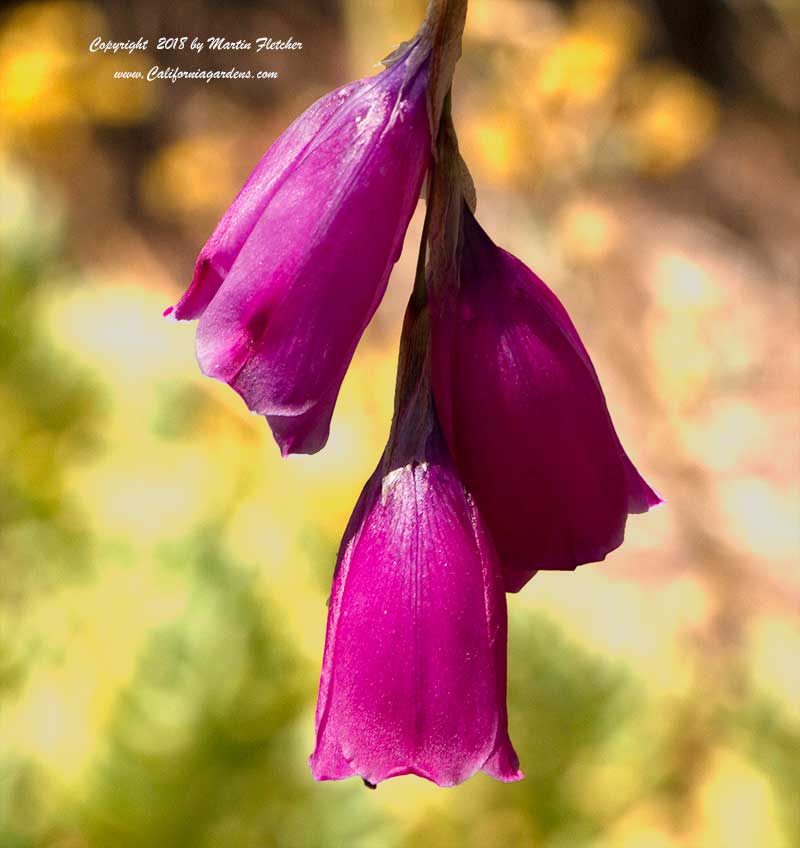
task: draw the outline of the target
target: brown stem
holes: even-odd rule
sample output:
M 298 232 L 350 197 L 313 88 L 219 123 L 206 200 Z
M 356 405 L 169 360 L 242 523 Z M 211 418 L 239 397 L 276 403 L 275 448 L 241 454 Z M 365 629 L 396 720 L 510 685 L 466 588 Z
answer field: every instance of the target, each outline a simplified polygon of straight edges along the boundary
M 450 209 L 460 210 L 463 196 L 462 185 L 463 174 L 450 112 L 450 91 L 454 69 L 461 52 L 461 40 L 466 16 L 467 0 L 431 0 L 420 37 L 431 41 L 431 68 L 428 95 L 434 153 L 428 180 L 428 196 L 414 286 L 405 314 L 399 352 L 394 413 L 390 435 L 384 457 L 384 473 L 414 460 L 424 458 L 425 443 L 436 425 L 435 413 L 431 391 L 430 330 L 428 295 L 432 256 L 440 254 L 440 243 L 455 261 L 460 218 L 453 224 Z M 445 220 L 436 222 L 437 215 L 441 218 L 443 208 Z
M 431 125 L 431 133 L 434 144 L 437 137 L 444 101 L 451 87 L 456 64 L 461 55 L 461 44 L 466 18 L 468 0 L 430 0 L 422 30 L 422 37 L 431 43 L 431 56 L 430 79 L 428 93 L 428 108 Z
M 456 135 L 451 116 L 449 96 L 445 102 L 436 148 L 436 166 L 433 172 L 431 188 L 429 195 L 430 218 L 428 235 L 427 280 L 429 296 L 441 303 L 459 287 L 459 259 L 461 247 L 461 219 L 467 192 L 464 185 L 464 172 Z

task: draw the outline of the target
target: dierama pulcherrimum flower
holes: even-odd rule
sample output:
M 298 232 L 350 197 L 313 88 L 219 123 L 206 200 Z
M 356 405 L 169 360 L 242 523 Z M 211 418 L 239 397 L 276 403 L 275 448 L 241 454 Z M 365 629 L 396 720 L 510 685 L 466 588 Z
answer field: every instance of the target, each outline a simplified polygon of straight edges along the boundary
M 331 599 L 316 722 L 317 744 L 310 761 L 314 777 L 319 780 L 359 776 L 371 784 L 402 774 L 416 774 L 445 787 L 459 784 L 480 769 L 503 782 L 522 778 L 508 735 L 506 712 L 506 611 L 502 580 L 495 551 L 472 500 L 465 492 L 449 460 L 441 438 L 431 437 L 425 460 L 414 462 L 384 475 L 378 470 L 364 490 L 342 543 Z
M 343 539 L 334 577 L 316 718 L 316 746 L 309 763 L 318 781 L 359 776 L 372 785 L 398 775 L 415 774 L 443 786 L 454 786 L 481 770 L 504 782 L 523 778 L 508 735 L 506 705 L 506 655 L 507 627 L 505 597 L 497 556 L 475 504 L 458 479 L 431 407 L 429 381 L 414 397 L 379 466 L 362 493 Z
M 200 318 L 197 334 L 197 357 L 203 373 L 232 385 L 253 412 L 266 416 L 283 454 L 312 453 L 324 446 L 339 388 L 359 339 L 384 294 L 391 268 L 398 258 L 430 158 L 430 130 L 427 102 L 429 44 L 418 36 L 381 73 L 340 88 L 315 103 L 286 130 L 264 156 L 199 254 L 192 284 L 171 312 L 178 319 Z
M 450 285 L 434 287 L 440 293 L 432 304 L 434 393 L 444 432 L 458 471 L 486 520 L 500 555 L 507 591 L 517 592 L 539 569 L 572 569 L 583 563 L 599 561 L 622 543 L 628 514 L 644 512 L 661 501 L 636 470 L 623 449 L 614 428 L 597 374 L 570 318 L 555 294 L 522 262 L 493 243 L 464 204 L 461 218 L 460 255 L 453 267 L 459 278 Z

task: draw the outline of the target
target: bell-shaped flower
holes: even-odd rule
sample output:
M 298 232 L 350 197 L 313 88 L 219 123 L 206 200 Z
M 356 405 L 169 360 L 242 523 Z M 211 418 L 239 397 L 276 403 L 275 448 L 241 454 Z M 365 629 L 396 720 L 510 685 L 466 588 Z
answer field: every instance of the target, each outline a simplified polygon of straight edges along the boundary
M 433 431 L 417 459 L 385 473 L 380 466 L 363 491 L 342 542 L 334 578 L 316 718 L 316 747 L 309 761 L 316 780 L 361 776 L 369 786 L 398 775 L 414 774 L 444 786 L 454 786 L 481 770 L 504 782 L 523 778 L 507 730 L 506 695 L 506 658 L 507 624 L 503 584 L 495 551 L 473 501 L 457 477 L 440 432 Z
M 500 556 L 507 591 L 517 592 L 539 569 L 567 569 L 601 560 L 622 543 L 628 514 L 644 512 L 662 501 L 637 472 L 622 447 L 611 420 L 597 374 L 569 316 L 555 294 L 517 258 L 494 245 L 465 205 L 461 217 L 460 257 L 453 267 L 458 279 L 432 289 L 433 388 L 441 423 L 458 472 L 486 520 Z
M 381 73 L 345 86 L 318 100 L 277 139 L 258 165 L 199 254 L 191 286 L 170 312 L 177 320 L 198 318 L 197 357 L 203 373 L 232 385 L 253 412 L 266 416 L 283 454 L 316 452 L 325 444 L 338 391 L 357 344 L 384 293 L 392 266 L 397 261 L 430 157 L 430 129 L 426 97 L 430 42 L 417 38 Z

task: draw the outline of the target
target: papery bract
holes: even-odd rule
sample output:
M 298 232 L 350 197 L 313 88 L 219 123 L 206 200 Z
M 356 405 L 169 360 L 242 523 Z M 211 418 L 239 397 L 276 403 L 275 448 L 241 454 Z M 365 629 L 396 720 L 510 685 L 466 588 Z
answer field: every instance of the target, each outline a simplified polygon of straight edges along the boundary
M 268 150 L 200 253 L 191 286 L 172 311 L 176 319 L 200 318 L 197 334 L 197 356 L 203 373 L 232 385 L 252 411 L 266 416 L 283 453 L 314 453 L 325 444 L 338 391 L 358 341 L 383 296 L 391 269 L 397 260 L 430 158 L 430 133 L 426 102 L 428 55 L 422 46 L 413 43 L 387 70 L 329 93 L 309 108 Z
M 384 479 L 379 468 L 365 487 L 343 540 L 334 579 L 316 718 L 316 748 L 309 761 L 317 780 L 360 776 L 371 784 L 399 775 L 415 774 L 447 787 L 460 783 L 480 769 L 503 782 L 521 779 L 517 758 L 508 736 L 506 709 L 506 606 L 496 554 L 473 502 L 455 475 L 440 434 L 431 436 L 423 459 L 393 470 Z
M 465 206 L 462 219 L 459 280 L 436 288 L 432 306 L 434 394 L 441 422 L 459 474 L 475 497 L 500 554 L 507 591 L 518 591 L 539 569 L 572 569 L 583 563 L 599 561 L 622 543 L 628 514 L 646 511 L 661 500 L 636 471 L 617 438 L 596 372 L 568 314 L 553 292 L 518 259 L 494 245 Z

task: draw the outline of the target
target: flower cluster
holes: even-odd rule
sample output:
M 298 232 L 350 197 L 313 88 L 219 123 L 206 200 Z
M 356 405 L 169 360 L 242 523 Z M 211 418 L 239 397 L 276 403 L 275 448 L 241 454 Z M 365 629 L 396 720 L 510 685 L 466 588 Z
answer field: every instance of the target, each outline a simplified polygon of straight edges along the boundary
M 517 592 L 540 569 L 568 569 L 602 559 L 622 542 L 628 514 L 645 511 L 661 501 L 630 462 L 615 432 L 596 372 L 572 322 L 558 299 L 529 268 L 493 243 L 474 218 L 471 181 L 459 153 L 449 110 L 449 91 L 466 13 L 466 0 L 434 0 L 418 35 L 391 55 L 383 72 L 336 90 L 310 107 L 269 149 L 200 253 L 191 286 L 171 312 L 178 319 L 198 318 L 197 355 L 203 373 L 230 384 L 253 411 L 265 416 L 283 454 L 316 452 L 325 445 L 339 388 L 361 335 L 380 302 L 427 174 L 427 211 L 420 261 L 401 341 L 394 421 L 387 446 L 350 519 L 335 566 L 316 719 L 316 748 L 309 759 L 314 777 L 320 780 L 359 776 L 369 785 L 409 772 L 449 787 L 482 770 L 504 782 L 523 777 L 508 734 L 506 706 L 506 592 Z

